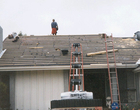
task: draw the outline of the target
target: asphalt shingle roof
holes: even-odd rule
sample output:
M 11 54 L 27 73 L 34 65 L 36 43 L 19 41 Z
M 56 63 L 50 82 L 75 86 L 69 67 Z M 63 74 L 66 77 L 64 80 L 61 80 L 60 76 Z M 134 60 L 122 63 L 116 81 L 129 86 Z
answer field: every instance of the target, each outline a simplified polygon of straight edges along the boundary
M 10 67 L 17 66 L 15 67 L 22 66 L 41 66 L 62 65 L 68 65 L 70 64 L 70 60 L 71 46 L 73 43 L 81 43 L 83 51 L 83 58 L 84 64 L 106 64 L 106 54 L 91 56 L 93 57 L 87 57 L 86 54 L 92 52 L 105 51 L 105 42 L 103 37 L 99 34 L 100 35 L 62 35 L 50 36 L 52 35 L 44 36 L 21 36 L 17 42 L 11 42 L 14 40 L 6 38 L 3 43 L 3 48 L 8 50 L 6 50 L 6 51 L 0 60 L 0 67 Z M 114 38 L 114 48 L 119 50 L 115 53 L 116 55 L 116 63 L 129 64 L 134 64 L 137 62 L 140 57 L 140 41 L 135 41 L 134 39 L 130 38 L 126 38 L 126 39 L 118 37 L 119 38 Z M 64 49 L 68 49 L 68 55 L 63 56 L 61 50 Z

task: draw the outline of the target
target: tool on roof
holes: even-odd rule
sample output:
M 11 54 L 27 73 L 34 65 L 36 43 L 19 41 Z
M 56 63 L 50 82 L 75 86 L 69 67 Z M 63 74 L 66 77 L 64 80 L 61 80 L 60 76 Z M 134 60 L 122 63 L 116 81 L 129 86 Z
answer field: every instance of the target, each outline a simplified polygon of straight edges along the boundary
M 68 54 L 68 49 L 61 49 L 62 55 L 64 56 Z
M 16 36 L 12 42 L 17 42 L 19 38 L 19 36 Z
M 111 99 L 111 103 L 118 103 L 120 108 L 119 109 L 121 110 L 121 105 L 120 96 L 119 89 L 118 78 L 116 64 L 115 52 L 113 40 L 112 34 L 108 39 L 106 36 L 106 34 L 103 34 L 104 38 L 105 38 L 105 42 L 106 54 L 107 59 L 108 73 L 109 78 L 110 90 Z M 106 51 L 111 48 L 113 49 L 113 53 L 110 53 L 110 54 Z M 112 67 L 114 68 L 110 67 L 110 63 L 114 63 L 114 67 Z M 112 60 L 113 57 L 113 62 Z
M 134 38 L 136 41 L 140 41 L 140 31 L 138 31 L 134 33 Z

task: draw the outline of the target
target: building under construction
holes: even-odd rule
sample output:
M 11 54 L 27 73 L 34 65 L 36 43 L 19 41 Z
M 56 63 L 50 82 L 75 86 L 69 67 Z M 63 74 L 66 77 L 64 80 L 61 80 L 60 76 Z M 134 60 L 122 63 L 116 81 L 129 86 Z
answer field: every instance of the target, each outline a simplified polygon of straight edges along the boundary
M 16 41 L 12 43 L 13 39 L 7 37 L 0 45 L 0 81 L 4 82 L 8 88 L 10 109 L 15 110 L 46 110 L 51 108 L 50 101 L 52 100 L 61 99 L 60 94 L 69 90 L 69 78 L 71 58 L 71 50 L 73 43 L 80 43 L 82 46 L 83 61 L 84 75 L 84 90 L 86 91 L 93 92 L 94 99 L 101 99 L 102 101 L 103 108 L 107 108 L 110 106 L 106 103 L 112 99 L 114 93 L 111 86 L 110 90 L 111 79 L 114 76 L 110 76 L 112 71 L 116 73 L 116 71 L 111 69 L 117 69 L 117 75 L 118 76 L 114 78 L 119 82 L 115 82 L 119 85 L 115 88 L 120 91 L 119 92 L 117 100 L 121 99 L 120 100 L 122 107 L 129 104 L 134 105 L 138 103 L 140 99 L 140 73 L 139 69 L 140 47 L 140 41 L 136 41 L 133 37 L 124 37 L 126 38 L 118 37 L 113 37 L 112 41 L 112 35 L 100 34 L 92 35 L 58 35 L 54 36 L 50 35 L 46 36 L 22 36 Z M 1 36 L 2 39 L 2 33 Z

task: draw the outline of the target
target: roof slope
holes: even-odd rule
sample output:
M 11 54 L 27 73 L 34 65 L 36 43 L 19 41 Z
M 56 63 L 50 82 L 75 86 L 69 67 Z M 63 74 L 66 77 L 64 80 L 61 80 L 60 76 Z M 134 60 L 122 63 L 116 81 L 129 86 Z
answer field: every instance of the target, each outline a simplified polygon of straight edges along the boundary
M 74 43 L 80 43 L 82 44 L 83 54 L 83 58 L 84 64 L 106 64 L 106 54 L 91 56 L 93 57 L 87 57 L 86 54 L 92 52 L 104 51 L 105 50 L 105 46 L 104 37 L 103 39 L 101 35 L 61 35 L 53 36 L 49 35 L 51 36 L 21 36 L 17 42 L 11 42 L 14 40 L 6 38 L 3 45 L 4 49 L 8 49 L 6 51 L 0 60 L 0 67 L 27 66 L 41 66 L 62 65 L 69 65 L 70 63 L 70 57 L 71 45 Z M 139 58 L 140 56 L 140 42 L 130 38 L 128 39 L 118 38 L 114 38 L 114 48 L 119 50 L 116 53 L 116 59 L 117 63 L 128 64 L 135 64 Z M 61 50 L 62 49 L 67 49 L 69 50 L 68 55 L 63 56 Z

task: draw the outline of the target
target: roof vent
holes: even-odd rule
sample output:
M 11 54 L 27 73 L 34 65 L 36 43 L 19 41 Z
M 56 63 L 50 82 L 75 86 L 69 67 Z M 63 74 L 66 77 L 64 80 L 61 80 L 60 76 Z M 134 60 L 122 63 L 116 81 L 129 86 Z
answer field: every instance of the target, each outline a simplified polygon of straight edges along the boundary
M 140 31 L 138 31 L 134 33 L 134 37 L 136 41 L 140 41 Z
M 61 51 L 63 55 L 63 56 L 68 54 L 68 49 L 65 49 L 61 50 Z

